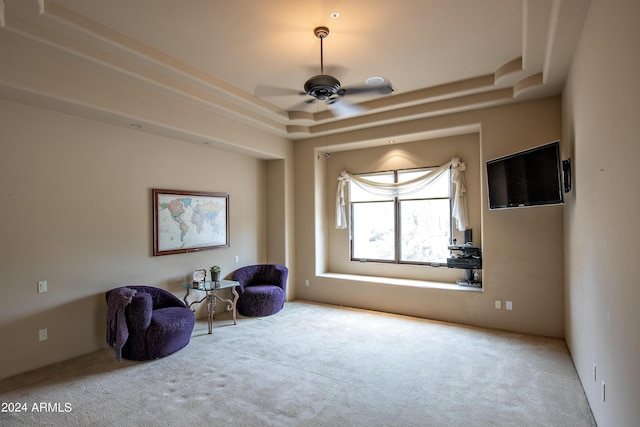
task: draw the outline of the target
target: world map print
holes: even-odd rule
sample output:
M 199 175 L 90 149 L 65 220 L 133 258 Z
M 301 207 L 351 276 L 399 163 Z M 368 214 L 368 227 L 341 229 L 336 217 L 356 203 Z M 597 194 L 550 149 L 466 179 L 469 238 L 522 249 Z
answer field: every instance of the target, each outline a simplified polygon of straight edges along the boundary
M 157 198 L 157 229 L 158 251 L 166 251 L 227 245 L 226 197 L 183 196 L 174 194 L 159 194 Z

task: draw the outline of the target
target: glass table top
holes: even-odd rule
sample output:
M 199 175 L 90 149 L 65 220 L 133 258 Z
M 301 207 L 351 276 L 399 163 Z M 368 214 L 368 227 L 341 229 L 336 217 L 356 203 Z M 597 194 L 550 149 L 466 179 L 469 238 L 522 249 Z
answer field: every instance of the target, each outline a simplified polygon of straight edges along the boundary
M 208 290 L 214 290 L 231 288 L 239 286 L 239 282 L 230 280 L 222 280 L 218 281 L 206 281 L 200 284 L 200 286 L 196 286 L 191 283 L 181 285 L 183 286 L 181 287 L 187 289 Z

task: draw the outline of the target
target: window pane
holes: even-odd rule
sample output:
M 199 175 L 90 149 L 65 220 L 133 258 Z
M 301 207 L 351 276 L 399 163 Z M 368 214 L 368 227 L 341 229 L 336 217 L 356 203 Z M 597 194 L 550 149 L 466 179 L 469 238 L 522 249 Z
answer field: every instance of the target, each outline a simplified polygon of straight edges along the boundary
M 391 200 L 392 198 L 388 196 L 378 196 L 368 192 L 359 187 L 358 185 L 351 181 L 349 181 L 349 201 L 352 202 L 372 201 Z M 377 173 L 375 174 L 363 174 L 358 176 L 371 181 L 385 183 L 394 183 L 394 177 L 393 173 Z
M 400 202 L 400 260 L 410 262 L 446 263 L 446 259 L 449 255 L 448 247 L 450 240 L 450 204 L 449 199 L 438 199 L 434 200 L 408 200 Z
M 402 199 L 415 199 L 436 198 L 449 197 L 450 193 L 450 172 L 448 171 L 440 176 L 435 182 L 419 191 L 406 196 L 403 196 Z M 399 171 L 398 174 L 398 178 L 399 182 L 405 182 L 425 175 L 430 169 L 419 169 L 421 170 Z
M 394 238 L 395 232 L 394 209 L 394 202 L 372 202 L 370 203 L 358 203 L 352 204 L 352 238 L 353 250 L 352 257 L 359 259 L 386 260 L 395 260 Z

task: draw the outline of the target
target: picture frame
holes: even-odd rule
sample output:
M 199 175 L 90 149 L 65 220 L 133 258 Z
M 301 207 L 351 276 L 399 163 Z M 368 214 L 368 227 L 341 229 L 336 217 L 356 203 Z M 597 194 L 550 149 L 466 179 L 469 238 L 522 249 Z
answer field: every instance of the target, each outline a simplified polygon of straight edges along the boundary
M 206 281 L 206 269 L 198 269 L 193 272 L 192 288 L 199 288 L 203 286 L 205 281 Z
M 163 189 L 152 189 L 153 213 L 153 256 L 195 252 L 212 249 L 230 247 L 229 209 L 229 197 L 228 193 L 171 190 Z

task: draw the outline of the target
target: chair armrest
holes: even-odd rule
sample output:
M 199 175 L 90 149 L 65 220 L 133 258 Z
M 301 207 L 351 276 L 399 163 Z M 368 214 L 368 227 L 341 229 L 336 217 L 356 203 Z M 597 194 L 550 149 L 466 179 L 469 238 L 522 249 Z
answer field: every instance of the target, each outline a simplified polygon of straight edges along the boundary
M 271 284 L 278 286 L 284 290 L 286 290 L 287 281 L 288 275 L 288 271 L 287 267 L 279 265 L 275 265 L 270 271 L 269 277 Z
M 153 306 L 152 296 L 147 293 L 139 292 L 133 297 L 131 302 L 126 309 L 127 324 L 129 329 L 129 333 L 143 332 L 148 328 L 151 322 Z

